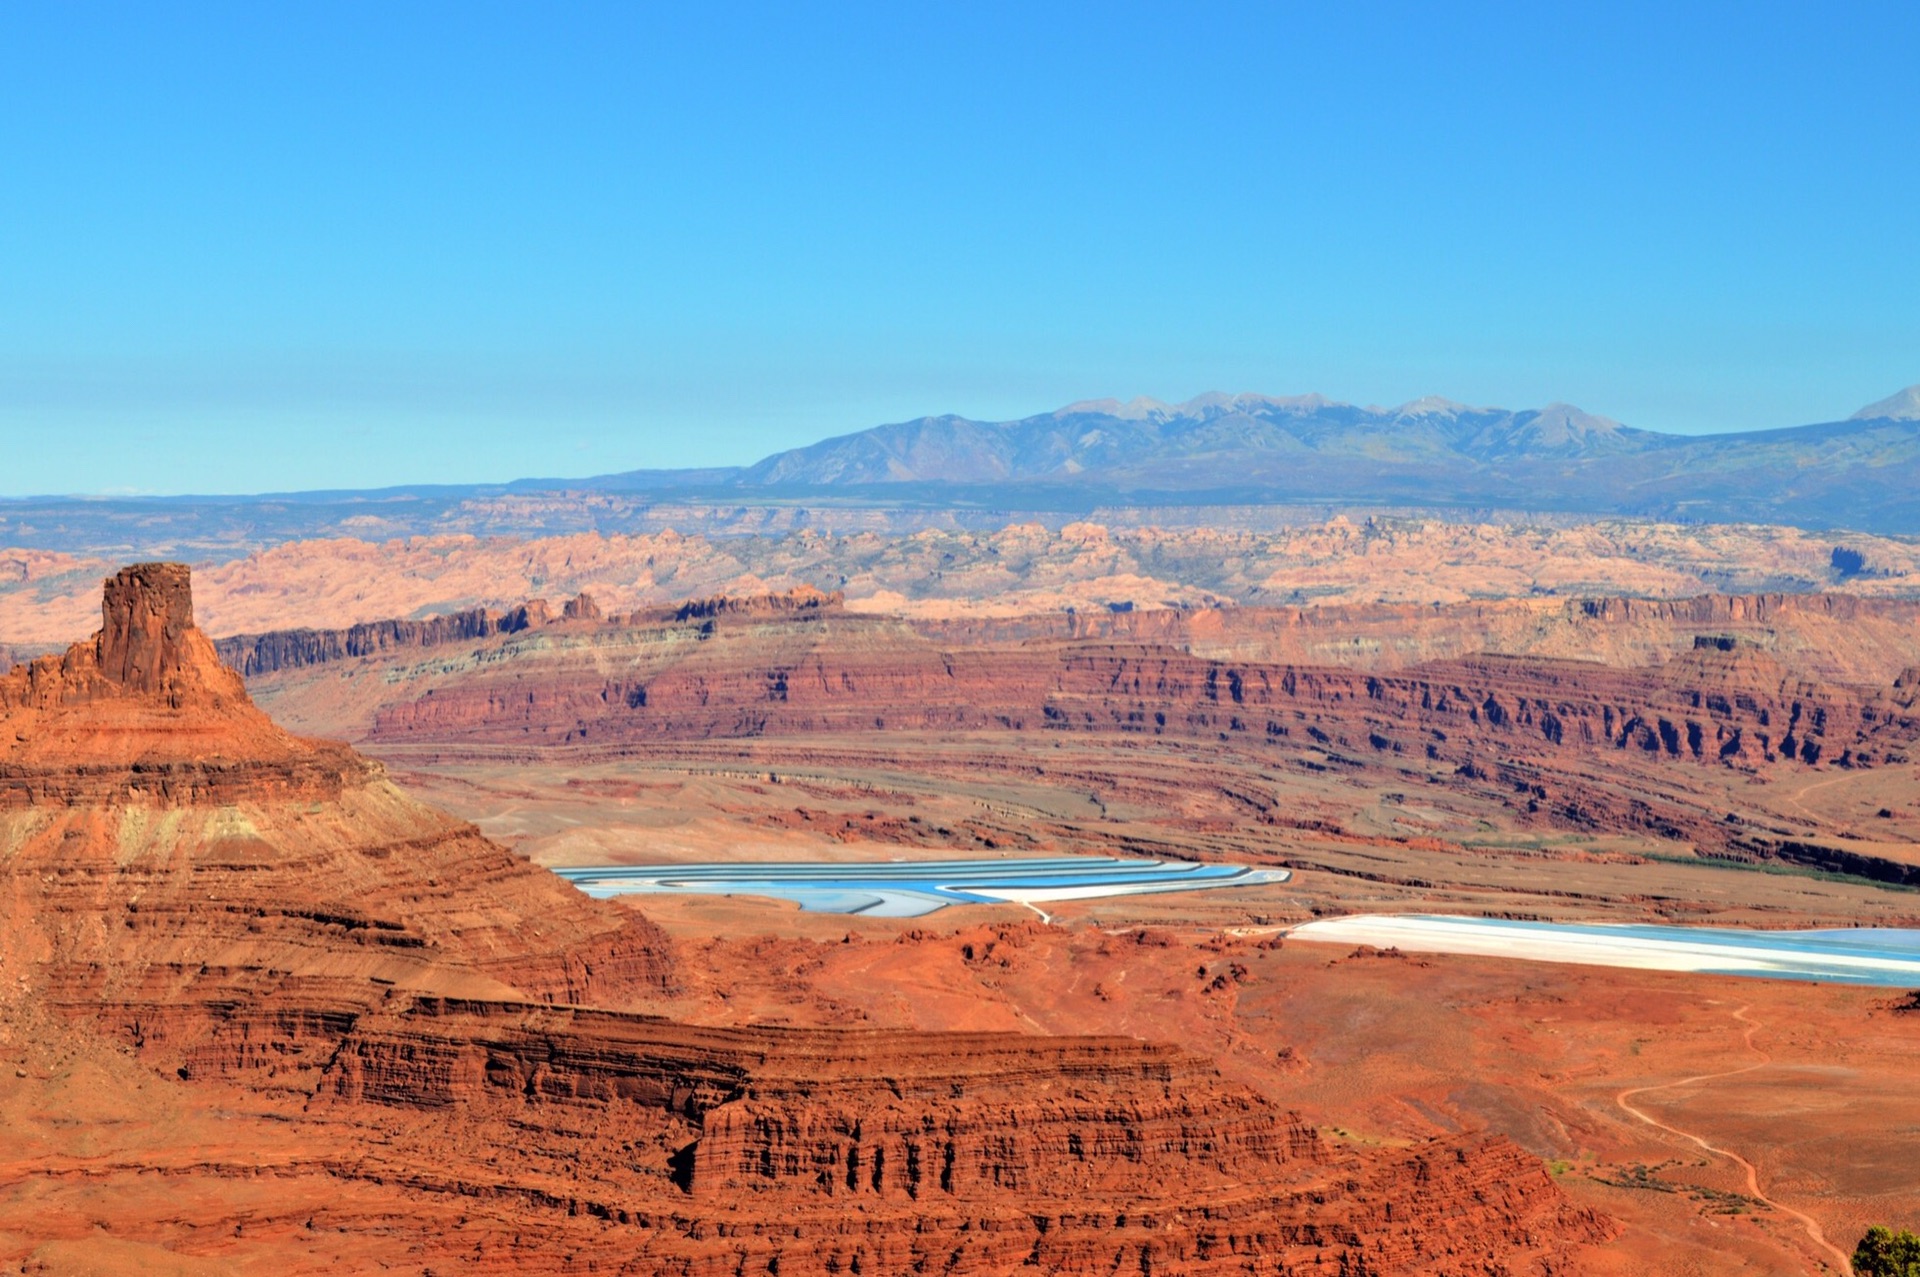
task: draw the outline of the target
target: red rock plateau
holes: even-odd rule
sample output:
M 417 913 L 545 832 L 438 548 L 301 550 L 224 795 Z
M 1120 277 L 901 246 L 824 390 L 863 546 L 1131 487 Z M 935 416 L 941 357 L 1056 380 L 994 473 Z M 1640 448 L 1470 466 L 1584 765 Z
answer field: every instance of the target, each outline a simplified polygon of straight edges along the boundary
M 1498 599 L 1533 605 L 1548 623 L 1566 598 L 1627 595 L 1675 600 L 1709 592 L 1839 591 L 1873 597 L 1920 598 L 1920 546 L 1913 539 L 1749 525 L 1684 525 L 1626 520 L 1482 523 L 1358 516 L 1276 527 L 1245 522 L 1256 510 L 1122 512 L 1056 527 L 1021 522 L 992 531 L 815 529 L 700 535 L 709 518 L 642 534 L 580 534 L 534 538 L 434 536 L 376 542 L 348 539 L 297 541 L 197 566 L 197 589 L 204 627 L 217 636 L 309 626 L 343 629 L 361 622 L 509 606 L 530 596 L 591 593 L 612 613 L 720 594 L 739 596 L 814 584 L 844 592 L 853 611 L 930 618 L 1197 607 L 1392 603 L 1422 608 Z M 41 550 L 0 550 L 0 644 L 61 646 L 89 625 L 98 581 L 114 562 Z M 532 515 L 508 507 L 489 526 L 527 526 Z M 1503 623 L 1519 638 L 1529 609 L 1519 606 Z M 1857 570 L 1835 567 L 1836 547 L 1860 556 Z M 833 526 L 832 511 L 787 511 Z M 1142 518 L 1159 518 L 1166 526 L 1137 526 Z
M 1650 837 L 1684 845 L 1685 854 L 1778 862 L 1920 886 L 1920 858 L 1892 806 L 1859 829 L 1837 829 L 1804 813 L 1758 811 L 1751 796 L 1781 781 L 1870 787 L 1869 772 L 1911 764 L 1920 732 L 1920 606 L 1841 595 L 1706 596 L 1680 601 L 1600 600 L 1557 604 L 1555 649 L 1580 643 L 1633 664 L 1494 654 L 1431 660 L 1385 672 L 1299 659 L 1405 625 L 1440 643 L 1483 626 L 1501 608 L 1466 606 L 1462 617 L 1428 609 L 1244 609 L 918 623 L 846 612 L 839 596 L 804 590 L 743 600 L 718 599 L 606 619 L 590 598 L 329 632 L 301 631 L 226 641 L 221 649 L 290 720 L 410 755 L 569 748 L 576 761 L 720 740 L 813 741 L 949 735 L 1097 736 L 1202 744 L 1232 758 L 1435 789 L 1498 805 L 1514 828 Z M 1218 788 L 1223 809 L 1266 824 L 1300 824 L 1284 791 L 1257 781 Z
M 1835 594 L 1176 610 L 947 618 L 862 615 L 828 593 L 804 590 L 628 611 L 576 604 L 223 642 L 262 701 L 293 724 L 355 738 L 407 784 L 541 863 L 1086 853 L 1153 855 L 1291 867 L 1289 883 L 1230 891 L 1047 904 L 1050 926 L 1016 906 L 977 907 L 910 921 L 816 916 L 755 899 L 646 898 L 645 911 L 679 941 L 677 1013 L 704 1023 L 1115 1034 L 1178 1042 L 1215 1060 L 1223 1076 L 1282 1102 L 1331 1149 L 1411 1148 L 1436 1138 L 1497 1136 L 1548 1162 L 1568 1199 L 1620 1222 L 1619 1237 L 1579 1253 L 1574 1271 L 1636 1275 L 1841 1272 L 1842 1251 L 1872 1222 L 1920 1226 L 1912 1131 L 1920 1128 L 1920 1018 L 1888 991 L 1358 952 L 1273 938 L 1290 921 L 1338 912 L 1407 910 L 1537 918 L 1797 926 L 1920 925 L 1920 721 L 1914 702 L 1920 635 L 1912 603 Z
M 1207 1057 L 1096 1024 L 1059 1036 L 1026 1025 L 847 1014 L 780 962 L 674 937 L 634 909 L 592 902 L 458 820 L 419 805 L 352 749 L 291 737 L 260 712 L 196 627 L 183 567 L 145 564 L 112 578 L 95 638 L 0 677 L 0 1129 L 0 1256 L 24 1272 L 592 1272 L 677 1273 L 1088 1272 L 1368 1274 L 1585 1271 L 1617 1226 L 1567 1197 L 1539 1157 L 1485 1126 L 1375 1143 L 1332 1139 L 1288 1105 L 1285 1089 L 1230 1075 Z M 603 626 L 579 605 L 542 635 Z

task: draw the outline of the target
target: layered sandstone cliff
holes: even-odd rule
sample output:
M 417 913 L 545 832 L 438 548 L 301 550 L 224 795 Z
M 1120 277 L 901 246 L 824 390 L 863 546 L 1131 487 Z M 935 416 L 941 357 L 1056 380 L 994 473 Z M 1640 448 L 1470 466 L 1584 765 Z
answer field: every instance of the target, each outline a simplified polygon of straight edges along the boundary
M 494 643 L 467 660 L 395 680 L 366 727 L 370 739 L 383 742 L 602 743 L 889 730 L 1070 730 L 1310 742 L 1341 750 L 1403 754 L 1467 766 L 1512 753 L 1625 752 L 1698 765 L 1870 765 L 1920 735 L 1920 720 L 1892 689 L 1810 681 L 1745 639 L 1695 634 L 1692 649 L 1660 665 L 1631 668 L 1540 658 L 1467 657 L 1382 673 L 1348 667 L 1219 658 L 1164 644 L 1101 638 L 941 641 L 899 621 L 791 609 L 731 618 L 636 618 L 579 631 L 562 641 L 544 637 Z M 1738 619 L 1782 605 L 1760 598 L 1680 609 L 1690 625 Z M 1590 605 L 1597 613 L 1635 608 L 1613 600 Z M 1831 600 L 1842 614 L 1860 601 Z M 1665 614 L 1678 605 L 1644 604 Z
M 628 627 L 729 617 L 778 617 L 819 614 L 844 608 L 844 596 L 802 587 L 787 592 L 739 597 L 721 596 L 636 611 L 608 619 L 592 595 L 583 593 L 563 603 L 557 614 L 544 599 L 531 600 L 500 611 L 479 608 L 414 620 L 396 618 L 359 624 L 340 630 L 301 628 L 225 638 L 214 644 L 220 659 L 248 679 L 342 661 L 459 644 L 571 622 L 598 622 L 609 619 Z
M 568 887 L 479 837 L 473 828 L 407 800 L 375 765 L 341 745 L 295 739 L 266 719 L 193 623 L 186 570 L 176 565 L 139 565 L 107 581 L 102 629 L 89 641 L 0 678 L 0 841 L 13 890 L 0 901 L 0 927 L 11 955 L 35 966 L 48 1002 L 105 1022 L 129 1038 L 218 1055 L 262 1023 L 338 1016 L 438 970 L 460 974 L 484 987 L 548 999 L 633 1001 L 660 992 L 672 979 L 669 946 L 643 919 L 598 911 Z
M 452 1107 L 499 1124 L 542 1123 L 548 1132 L 591 1131 L 566 1143 L 574 1210 L 633 1223 L 647 1219 L 636 1182 L 674 1189 L 676 1212 L 702 1225 L 668 1244 L 655 1232 L 631 1230 L 602 1242 L 602 1257 L 662 1272 L 1112 1272 L 1323 1274 L 1551 1271 L 1579 1244 L 1609 1236 L 1607 1222 L 1569 1207 L 1537 1161 L 1502 1139 L 1438 1140 L 1366 1160 L 1330 1150 L 1312 1129 L 1188 1053 L 1126 1039 L 701 1027 L 579 1010 L 426 998 L 350 1033 L 321 1092 L 325 1103 Z
M 1843 596 L 1712 596 L 1683 601 L 1595 600 L 1569 606 L 1609 660 L 1483 653 L 1397 666 L 1271 659 L 1275 652 L 1336 649 L 1343 640 L 1332 610 L 1122 614 L 1006 621 L 933 624 L 851 613 L 812 592 L 753 600 L 718 599 L 642 615 L 548 626 L 415 654 L 393 653 L 261 676 L 255 686 L 276 712 L 424 760 L 514 756 L 610 759 L 664 745 L 689 748 L 728 740 L 881 742 L 958 733 L 1088 735 L 1223 747 L 1309 771 L 1371 777 L 1389 792 L 1431 783 L 1500 807 L 1512 823 L 1596 835 L 1650 836 L 1683 853 L 1772 860 L 1909 886 L 1920 871 L 1883 837 L 1828 839 L 1794 808 L 1781 820 L 1738 795 L 1774 781 L 1905 765 L 1920 752 L 1920 718 L 1907 651 L 1920 634 L 1899 606 Z M 1221 808 L 1279 824 L 1304 819 L 1273 800 L 1223 794 Z M 1871 683 L 1821 675 L 1835 664 L 1888 671 Z M 1620 655 L 1657 648 L 1660 660 L 1621 664 Z M 1617 626 L 1639 637 L 1624 647 L 1607 646 Z M 1854 626 L 1876 637 L 1823 643 Z M 1382 620 L 1354 613 L 1357 636 Z
M 911 628 L 935 644 L 958 649 L 1068 639 L 1173 647 L 1204 657 L 1269 664 L 1341 665 L 1376 673 L 1485 654 L 1589 661 L 1620 668 L 1650 667 L 1685 654 L 1700 641 L 1727 641 L 1774 655 L 1802 678 L 1878 685 L 1920 659 L 1920 600 L 1827 593 L 1699 594 L 1671 599 L 1616 596 L 1567 599 L 1541 597 L 1430 604 L 1325 604 L 1310 606 L 1103 607 L 955 617 L 910 616 Z M 417 619 L 390 619 L 339 629 L 289 629 L 220 639 L 220 657 L 251 680 L 308 667 L 452 645 L 549 626 L 565 616 L 537 598 L 499 611 L 482 608 Z M 801 587 L 783 591 L 715 596 L 605 616 L 614 625 L 642 630 L 674 621 L 815 616 L 846 610 L 844 595 Z M 886 610 L 869 607 L 859 614 L 878 619 Z

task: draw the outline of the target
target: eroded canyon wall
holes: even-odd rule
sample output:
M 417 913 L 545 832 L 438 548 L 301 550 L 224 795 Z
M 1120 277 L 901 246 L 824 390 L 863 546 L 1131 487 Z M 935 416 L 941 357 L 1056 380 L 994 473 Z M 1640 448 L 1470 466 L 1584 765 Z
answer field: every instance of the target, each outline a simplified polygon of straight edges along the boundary
M 1620 668 L 1592 662 L 1483 656 L 1431 662 L 1384 674 L 1347 667 L 1214 658 L 1134 633 L 1061 639 L 954 633 L 820 609 L 734 617 L 642 618 L 487 648 L 428 671 L 412 689 L 403 670 L 363 731 L 377 741 L 548 744 L 884 730 L 1089 730 L 1256 740 L 1296 738 L 1347 751 L 1410 754 L 1467 766 L 1500 752 L 1625 751 L 1705 765 L 1870 765 L 1903 748 L 1920 729 L 1896 679 L 1880 686 L 1811 681 L 1741 636 L 1693 634 L 1691 649 L 1655 667 Z M 1687 605 L 1602 601 L 1583 608 L 1599 616 L 1651 613 L 1662 626 L 1728 625 L 1779 611 L 1782 599 L 1702 599 Z M 1172 639 L 1268 618 L 1189 621 Z M 1814 602 L 1821 616 L 1853 614 L 1861 601 L 1829 598 Z
M 1454 1273 L 1561 1268 L 1612 1225 L 1569 1205 L 1538 1161 L 1501 1140 L 1461 1135 L 1409 1149 L 1332 1151 L 1286 1109 L 1184 1051 L 1125 1039 L 816 1029 L 706 1028 L 659 1016 L 675 987 L 674 945 L 638 912 L 589 899 L 451 819 L 408 800 L 351 749 L 291 737 L 260 712 L 193 624 L 185 570 L 145 564 L 110 580 L 102 628 L 90 641 L 0 677 L 0 1011 L 9 1035 L 56 1020 L 151 1069 L 173 1106 L 232 1114 L 217 1158 L 161 1147 L 150 1164 L 124 1153 L 114 1173 L 164 1169 L 187 1184 L 293 1173 L 280 1142 L 306 1131 L 341 1196 L 383 1203 L 355 1225 L 383 1261 L 459 1265 L 473 1271 L 563 1271 L 589 1239 L 600 1261 L 645 1272 L 1089 1272 Z M 209 1193 L 182 1195 L 164 1244 L 240 1246 L 244 1227 Z M 511 1225 L 484 1255 L 462 1231 L 412 1227 L 446 1201 L 479 1203 Z M 679 615 L 674 626 L 768 625 L 766 607 Z M 587 605 L 572 606 L 553 633 L 592 635 L 607 629 Z M 65 1154 L 11 1172 L 56 1180 Z

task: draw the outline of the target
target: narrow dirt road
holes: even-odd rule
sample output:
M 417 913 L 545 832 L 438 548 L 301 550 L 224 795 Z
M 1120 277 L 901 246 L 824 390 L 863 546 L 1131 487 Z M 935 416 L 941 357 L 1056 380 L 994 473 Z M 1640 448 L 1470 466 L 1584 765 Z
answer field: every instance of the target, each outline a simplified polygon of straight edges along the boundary
M 1845 1275 L 1852 1273 L 1851 1257 L 1828 1240 L 1818 1222 L 1807 1214 L 1770 1198 L 1761 1188 L 1756 1167 L 1739 1153 L 1716 1146 L 1698 1135 L 1660 1121 L 1629 1103 L 1630 1098 L 1648 1093 L 1721 1080 L 1753 1072 L 1771 1065 L 1772 1057 L 1754 1045 L 1753 1036 L 1762 1026 L 1747 1018 L 1748 1007 L 1743 1005 L 1731 1014 L 1744 1026 L 1743 1040 L 1746 1049 L 1760 1057 L 1756 1062 L 1741 1068 L 1687 1078 L 1676 1081 L 1621 1090 L 1614 1099 L 1621 1109 L 1643 1123 L 1686 1140 L 1709 1153 L 1730 1160 L 1744 1171 L 1748 1196 L 1800 1222 L 1815 1245 L 1832 1257 L 1837 1273 Z M 1821 1264 L 1822 1272 L 1829 1266 Z

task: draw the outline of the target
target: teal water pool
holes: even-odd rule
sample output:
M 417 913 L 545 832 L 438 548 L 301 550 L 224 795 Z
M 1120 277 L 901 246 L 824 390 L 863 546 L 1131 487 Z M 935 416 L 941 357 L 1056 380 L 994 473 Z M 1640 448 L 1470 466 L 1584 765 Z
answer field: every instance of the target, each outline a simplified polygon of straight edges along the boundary
M 1013 902 L 1031 905 L 1073 899 L 1239 887 L 1288 881 L 1289 871 L 1220 864 L 1096 857 L 1055 857 L 1018 859 L 867 862 L 736 862 L 699 864 L 566 867 L 554 871 L 595 898 L 648 893 L 755 895 L 795 901 L 806 911 L 896 917 L 921 916 L 952 905 Z

